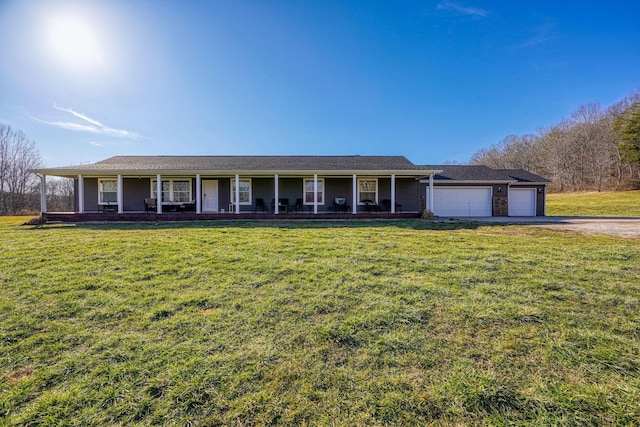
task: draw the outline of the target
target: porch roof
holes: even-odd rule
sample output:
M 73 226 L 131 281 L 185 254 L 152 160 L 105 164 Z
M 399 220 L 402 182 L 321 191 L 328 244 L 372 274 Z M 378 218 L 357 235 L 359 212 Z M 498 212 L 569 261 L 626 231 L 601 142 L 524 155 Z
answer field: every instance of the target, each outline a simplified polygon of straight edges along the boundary
M 363 156 L 356 155 L 352 156 L 116 156 L 91 164 L 38 169 L 31 172 L 46 175 L 73 177 L 80 175 L 95 176 L 121 174 L 126 175 L 149 175 L 162 174 L 166 175 L 203 174 L 246 174 L 259 175 L 319 173 L 329 175 L 352 174 L 391 174 L 417 176 L 431 175 L 442 171 L 422 166 L 417 166 L 403 156 Z

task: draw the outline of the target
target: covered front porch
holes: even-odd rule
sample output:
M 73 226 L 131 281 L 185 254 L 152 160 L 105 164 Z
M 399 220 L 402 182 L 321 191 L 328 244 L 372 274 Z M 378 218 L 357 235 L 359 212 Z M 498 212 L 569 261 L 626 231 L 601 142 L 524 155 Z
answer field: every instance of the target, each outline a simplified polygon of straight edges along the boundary
M 216 174 L 200 173 L 193 175 L 179 174 L 131 175 L 125 174 L 92 176 L 83 174 L 73 177 L 76 191 L 75 212 L 48 212 L 46 206 L 46 175 L 41 175 L 42 216 L 52 221 L 171 221 L 217 219 L 274 219 L 282 215 L 286 219 L 307 219 L 313 217 L 319 218 L 346 219 L 361 215 L 366 218 L 416 217 L 420 211 L 432 207 L 432 200 L 425 200 L 420 191 L 419 179 L 425 176 L 405 173 L 392 173 L 388 175 L 358 174 L 330 174 L 324 173 L 302 174 Z M 434 178 L 430 175 L 430 186 Z

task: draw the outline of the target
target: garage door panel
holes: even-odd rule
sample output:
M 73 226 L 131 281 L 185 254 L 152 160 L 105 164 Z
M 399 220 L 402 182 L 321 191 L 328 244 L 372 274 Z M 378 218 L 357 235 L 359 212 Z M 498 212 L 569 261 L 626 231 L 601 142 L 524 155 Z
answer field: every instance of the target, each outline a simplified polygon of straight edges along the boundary
M 466 217 L 471 216 L 491 216 L 492 213 L 491 202 L 492 191 L 490 187 L 479 187 L 475 188 L 434 188 L 434 214 L 438 216 Z
M 529 188 L 523 189 L 519 189 L 509 188 L 509 216 L 536 216 L 536 189 Z

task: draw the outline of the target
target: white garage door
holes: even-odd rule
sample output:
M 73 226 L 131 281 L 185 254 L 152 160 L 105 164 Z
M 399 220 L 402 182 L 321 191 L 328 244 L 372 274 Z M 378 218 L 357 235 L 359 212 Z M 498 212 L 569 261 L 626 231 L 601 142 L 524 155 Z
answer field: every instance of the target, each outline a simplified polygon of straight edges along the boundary
M 491 187 L 465 187 L 437 188 L 434 188 L 434 213 L 436 216 L 447 217 L 492 216 L 492 208 L 491 203 L 492 191 Z M 427 201 L 429 196 L 429 190 L 427 187 Z
M 536 216 L 536 189 L 527 188 L 519 189 L 510 188 L 509 191 L 508 201 L 509 211 L 509 216 Z

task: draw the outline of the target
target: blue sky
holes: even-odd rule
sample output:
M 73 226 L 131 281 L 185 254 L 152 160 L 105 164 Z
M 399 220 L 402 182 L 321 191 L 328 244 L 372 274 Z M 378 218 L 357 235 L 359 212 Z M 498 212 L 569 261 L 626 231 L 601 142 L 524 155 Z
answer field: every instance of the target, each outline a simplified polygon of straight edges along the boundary
M 92 1 L 0 0 L 0 120 L 35 140 L 47 167 L 93 162 L 115 155 L 199 154 L 326 155 L 405 155 L 416 164 L 436 164 L 449 161 L 466 162 L 473 153 L 511 134 L 528 134 L 566 118 L 581 104 L 599 102 L 606 107 L 640 87 L 640 2 L 634 1 L 360 1 L 206 1 L 116 0 Z

